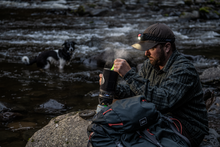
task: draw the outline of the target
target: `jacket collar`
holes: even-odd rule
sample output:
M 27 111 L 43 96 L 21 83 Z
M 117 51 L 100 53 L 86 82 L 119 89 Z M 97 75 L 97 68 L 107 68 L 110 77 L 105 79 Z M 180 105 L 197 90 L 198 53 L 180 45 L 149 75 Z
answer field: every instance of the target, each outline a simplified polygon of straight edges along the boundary
M 179 54 L 179 53 L 176 49 L 175 52 L 174 50 L 172 54 L 165 65 L 161 71 L 166 72 L 167 72 L 171 65 L 172 65 L 176 58 Z

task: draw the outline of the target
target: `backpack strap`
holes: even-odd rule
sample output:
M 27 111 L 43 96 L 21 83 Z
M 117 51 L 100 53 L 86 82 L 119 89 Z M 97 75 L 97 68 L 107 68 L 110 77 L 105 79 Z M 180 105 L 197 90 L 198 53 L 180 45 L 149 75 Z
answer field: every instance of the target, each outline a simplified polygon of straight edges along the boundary
M 170 128 L 174 131 L 173 132 L 183 139 L 189 146 L 190 147 L 191 147 L 191 144 L 188 138 L 183 135 L 178 131 L 177 132 L 177 127 L 176 129 L 173 125 L 174 122 L 168 117 L 163 115 L 162 117 L 169 122 L 169 124 Z
M 141 135 L 141 134 L 138 130 L 137 133 L 141 136 L 142 136 L 147 140 L 154 144 L 158 147 L 163 147 L 156 139 L 153 135 L 152 135 L 145 129 L 142 131 L 141 131 L 144 135 L 145 136 Z

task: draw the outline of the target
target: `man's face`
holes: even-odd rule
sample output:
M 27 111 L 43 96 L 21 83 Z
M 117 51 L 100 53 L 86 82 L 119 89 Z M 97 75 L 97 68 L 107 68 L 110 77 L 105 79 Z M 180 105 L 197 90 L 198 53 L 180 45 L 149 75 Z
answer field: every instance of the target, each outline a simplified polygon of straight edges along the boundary
M 161 49 L 161 45 L 158 45 L 146 51 L 145 52 L 145 57 L 146 55 L 149 59 L 151 64 L 156 67 L 159 68 L 159 66 L 163 66 L 165 61 L 165 53 L 163 49 L 163 46 Z

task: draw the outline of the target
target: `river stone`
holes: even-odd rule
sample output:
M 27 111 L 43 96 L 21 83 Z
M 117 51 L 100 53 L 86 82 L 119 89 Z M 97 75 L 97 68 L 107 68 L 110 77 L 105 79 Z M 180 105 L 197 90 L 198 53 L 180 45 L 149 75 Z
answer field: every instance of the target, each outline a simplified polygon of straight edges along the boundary
M 45 127 L 37 131 L 29 140 L 26 145 L 26 147 L 42 147 L 46 146 L 49 147 L 59 146 L 68 147 L 66 146 L 73 147 L 85 147 L 87 144 L 88 140 L 87 131 L 87 126 L 92 123 L 89 119 L 87 120 L 82 119 L 76 112 L 70 112 L 72 113 L 65 114 L 52 119 Z
M 8 127 L 12 130 L 14 131 L 23 130 L 27 130 L 32 128 L 36 128 L 34 127 L 38 124 L 31 122 L 13 122 L 11 123 L 10 123 L 6 126 Z
M 79 113 L 74 112 L 70 112 L 72 113 L 65 114 L 52 119 L 45 127 L 37 131 L 29 140 L 26 145 L 26 147 L 43 147 L 45 146 L 50 147 L 59 146 L 68 147 L 66 146 L 73 147 L 84 147 L 86 146 L 88 141 L 87 130 L 87 126 L 91 124 L 91 119 L 86 120 L 79 117 Z M 209 135 L 206 135 L 200 147 L 214 147 L 219 146 L 218 137 L 219 139 L 219 134 L 213 129 L 209 129 Z
M 216 132 L 217 131 L 211 128 L 209 128 L 209 135 L 206 135 L 204 139 L 203 140 L 203 141 L 200 146 L 201 147 L 219 147 L 220 145 L 219 140 L 218 142 L 218 137 L 219 139 L 220 135 Z
M 203 71 L 202 75 L 200 75 L 200 78 L 203 83 L 207 83 L 216 81 L 220 81 L 220 73 L 219 75 L 220 71 L 220 65 L 217 67 L 215 67 L 209 68 Z
M 0 102 L 0 112 L 6 109 L 8 108 L 4 105 L 4 104 Z
M 89 12 L 91 16 L 103 16 L 107 14 L 109 10 L 106 8 L 102 8 L 104 9 L 93 9 Z

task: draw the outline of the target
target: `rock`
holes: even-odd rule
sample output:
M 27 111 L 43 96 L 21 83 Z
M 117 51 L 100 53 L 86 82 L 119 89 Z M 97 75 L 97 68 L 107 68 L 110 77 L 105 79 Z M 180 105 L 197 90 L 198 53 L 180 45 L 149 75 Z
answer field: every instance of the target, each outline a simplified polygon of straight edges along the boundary
M 91 16 L 103 16 L 107 14 L 109 10 L 106 8 L 102 8 L 104 9 L 93 9 L 89 12 Z
M 45 127 L 39 130 L 31 137 L 26 145 L 26 147 L 47 146 L 47 147 L 62 146 L 67 146 L 82 147 L 86 146 L 88 141 L 87 130 L 87 126 L 91 124 L 91 119 L 86 120 L 79 117 L 78 113 L 74 112 L 70 112 L 72 113 L 65 114 L 52 119 Z M 219 139 L 219 134 L 213 129 L 209 129 L 209 135 L 206 135 L 204 140 L 200 146 L 201 147 L 215 147 L 219 146 L 218 137 Z
M 0 102 L 0 112 L 5 110 L 8 109 L 4 104 Z
M 23 116 L 23 115 L 19 113 L 9 112 L 3 112 L 5 113 L 1 113 L 0 116 L 0 122 L 8 122 L 18 118 L 22 118 Z
M 12 130 L 15 131 L 22 130 L 26 130 L 36 128 L 34 127 L 38 124 L 31 122 L 14 122 L 10 123 L 6 126 L 8 127 Z
M 219 82 L 220 80 L 220 73 L 219 75 L 220 71 L 220 65 L 217 67 L 215 67 L 209 68 L 203 71 L 202 75 L 200 75 L 200 78 L 202 83 Z
M 195 19 L 199 18 L 199 12 L 197 11 L 194 11 L 190 12 L 184 12 L 184 15 L 181 15 L 180 18 L 184 18 Z
M 39 107 L 35 108 L 35 112 L 39 113 L 50 114 L 57 114 L 61 113 L 61 112 L 66 110 L 65 107 L 65 105 L 58 102 L 55 100 L 51 99 L 45 103 L 41 104 Z
M 48 125 L 45 126 L 45 127 L 38 131 L 31 137 L 26 145 L 26 147 L 46 146 L 48 147 L 61 146 L 66 147 L 64 146 L 77 147 L 85 147 L 87 144 L 88 140 L 87 131 L 87 126 L 92 123 L 91 122 L 90 120 L 85 120 L 80 117 L 79 117 L 78 113 L 74 112 L 72 112 L 67 114 L 59 116 L 51 120 Z
M 219 141 L 218 140 L 218 139 L 220 136 L 215 130 L 210 128 L 209 131 L 209 135 L 206 135 L 199 147 L 219 147 L 220 145 Z
M 118 8 L 123 6 L 123 4 L 121 0 L 112 0 L 112 8 Z
M 204 90 L 204 93 L 203 98 L 205 102 L 206 106 L 206 109 L 209 110 L 209 109 L 214 102 L 216 101 L 216 97 L 214 93 L 214 91 L 209 91 L 211 90 L 208 89 Z
M 208 110 L 209 115 L 215 115 L 220 113 L 220 97 L 216 97 L 215 101 L 214 99 L 213 102 L 213 103 Z

